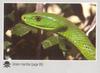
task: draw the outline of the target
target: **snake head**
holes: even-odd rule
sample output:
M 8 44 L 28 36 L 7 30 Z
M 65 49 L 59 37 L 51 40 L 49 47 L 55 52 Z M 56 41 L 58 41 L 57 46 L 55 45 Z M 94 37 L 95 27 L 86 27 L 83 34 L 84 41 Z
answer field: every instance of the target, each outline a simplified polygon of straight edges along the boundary
M 27 23 L 26 24 L 36 28 L 47 30 L 55 30 L 63 28 L 65 28 L 64 22 L 61 20 L 64 19 L 60 16 L 54 14 L 46 13 L 28 13 L 30 14 L 26 14 L 22 15 L 21 19 L 25 22 L 23 23 Z M 58 21 L 58 19 L 59 19 L 59 20 Z

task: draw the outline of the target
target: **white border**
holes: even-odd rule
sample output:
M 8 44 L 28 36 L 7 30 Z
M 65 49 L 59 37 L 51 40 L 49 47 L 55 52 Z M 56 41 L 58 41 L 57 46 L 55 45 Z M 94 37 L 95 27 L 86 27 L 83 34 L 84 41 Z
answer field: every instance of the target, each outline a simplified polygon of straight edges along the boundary
M 25 73 L 29 73 L 33 72 L 38 73 L 44 73 L 48 72 L 53 73 L 100 73 L 100 68 L 99 70 L 100 66 L 100 59 L 99 54 L 100 56 L 99 51 L 100 53 L 99 46 L 100 48 L 99 43 L 100 43 L 97 39 L 99 39 L 100 36 L 97 30 L 99 29 L 99 26 L 98 25 L 100 22 L 99 23 L 100 19 L 99 21 L 100 18 L 97 18 L 100 16 L 98 11 L 100 10 L 98 9 L 100 6 L 98 2 L 97 4 L 95 0 L 92 2 L 90 1 L 92 0 L 85 0 L 84 3 L 94 3 L 95 1 L 97 9 L 96 18 L 96 24 L 97 22 L 96 27 L 97 27 L 96 29 L 96 49 L 97 47 L 96 52 L 97 54 L 95 62 L 94 60 L 92 61 L 86 61 L 88 60 L 82 61 L 78 61 L 76 60 L 72 61 L 68 60 L 70 61 L 66 60 L 68 61 L 64 60 L 55 60 L 57 61 L 53 60 L 41 60 L 43 61 L 39 60 L 13 60 L 9 61 L 12 63 L 13 62 L 18 63 L 22 62 L 23 64 L 23 62 L 34 63 L 41 62 L 45 65 L 41 68 L 40 68 L 36 69 L 38 68 L 33 69 L 29 67 L 25 68 L 27 67 L 20 67 L 18 66 L 17 68 L 17 66 L 13 68 L 14 67 L 5 70 L 5 68 L 3 68 L 2 65 L 3 61 L 4 63 L 3 57 L 0 56 L 0 60 L 2 60 L 0 63 L 1 63 L 0 65 L 1 67 L 0 68 L 1 69 L 1 68 L 2 66 L 2 69 L 1 71 L 0 69 L 1 72 L 4 73 L 9 73 L 7 72 L 12 73 L 22 72 Z M 12 0 L 5 0 L 1 2 L 0 5 L 2 11 L 0 11 L 0 19 L 2 20 L 1 23 L 2 24 L 0 28 L 1 31 L 0 31 L 2 34 L 3 36 L 3 22 L 4 24 L 3 17 L 4 12 L 3 14 L 3 7 L 1 6 L 5 5 L 2 3 L 34 3 L 32 2 L 37 3 L 41 3 L 44 1 L 39 2 L 35 2 L 38 0 L 34 1 L 36 0 L 33 1 L 29 0 L 25 1 L 27 0 L 18 0 L 20 1 L 16 0 L 18 1 Z M 78 2 L 78 0 L 75 2 L 71 0 L 71 2 L 70 1 L 66 2 L 62 2 L 62 0 L 59 2 L 55 2 L 57 1 L 53 2 L 54 3 L 80 3 L 80 0 Z M 0 42 L 1 48 L 3 48 L 3 38 L 2 36 L 2 40 L 0 36 Z M 3 50 L 4 49 L 0 49 L 0 54 L 1 52 L 3 56 L 3 51 Z M 52 2 L 45 2 L 48 3 L 52 3 Z M 82 0 L 81 2 L 83 3 Z

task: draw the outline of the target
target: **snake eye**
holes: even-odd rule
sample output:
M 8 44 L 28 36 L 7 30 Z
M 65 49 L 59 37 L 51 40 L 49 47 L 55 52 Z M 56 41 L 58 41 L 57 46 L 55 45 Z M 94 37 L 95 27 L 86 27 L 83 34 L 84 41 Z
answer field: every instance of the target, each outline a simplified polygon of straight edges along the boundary
M 39 16 L 37 16 L 35 17 L 36 21 L 40 21 L 41 19 L 41 17 Z

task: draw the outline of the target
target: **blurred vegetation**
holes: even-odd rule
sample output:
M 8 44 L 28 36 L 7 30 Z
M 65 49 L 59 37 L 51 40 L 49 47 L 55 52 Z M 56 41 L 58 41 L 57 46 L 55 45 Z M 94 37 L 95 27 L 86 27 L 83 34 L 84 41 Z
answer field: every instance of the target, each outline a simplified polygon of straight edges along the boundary
M 65 39 L 52 32 L 49 32 L 41 30 L 25 25 L 25 23 L 23 23 L 21 19 L 21 15 L 26 14 L 24 13 L 35 12 L 36 10 L 36 5 L 38 4 L 32 4 L 18 3 L 20 4 L 12 3 L 5 3 L 4 6 L 4 50 L 4 59 L 8 59 L 7 57 L 8 55 L 10 59 L 16 59 L 20 60 L 21 59 L 28 60 L 26 59 L 31 60 L 29 59 L 35 60 L 39 59 L 42 60 L 46 59 L 53 60 L 83 60 L 85 59 L 80 53 L 77 49 L 75 49 L 76 47 L 72 45 L 69 41 L 67 43 Z M 87 19 L 85 15 L 84 17 L 83 9 L 81 4 L 47 4 L 43 5 L 43 11 L 50 13 L 58 14 L 65 17 L 69 20 L 76 24 L 79 28 L 80 26 L 83 27 L 84 25 L 84 28 L 80 28 L 81 31 L 82 29 L 85 33 L 92 28 L 88 28 L 85 32 L 84 29 L 88 26 L 90 26 L 95 16 L 95 13 L 93 13 L 93 9 L 92 6 L 96 7 L 95 6 L 97 5 L 93 4 L 94 5 L 89 4 L 91 9 L 90 10 L 90 16 L 87 15 Z M 95 28 L 88 36 L 92 43 L 95 45 L 95 39 L 96 37 L 95 32 L 96 34 Z M 85 21 L 88 21 L 87 25 L 85 27 Z M 7 51 L 7 50 L 9 47 L 10 51 Z M 72 20 L 72 15 L 73 17 L 74 20 Z M 95 9 L 94 10 L 95 12 Z M 9 32 L 10 31 L 12 32 Z

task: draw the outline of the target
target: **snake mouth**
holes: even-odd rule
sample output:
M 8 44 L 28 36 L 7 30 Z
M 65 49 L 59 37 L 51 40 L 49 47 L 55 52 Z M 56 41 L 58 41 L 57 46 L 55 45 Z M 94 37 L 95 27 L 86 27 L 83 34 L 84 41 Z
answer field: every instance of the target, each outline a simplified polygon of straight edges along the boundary
M 34 25 L 32 26 L 43 30 L 51 30 L 51 31 L 56 29 L 52 27 L 49 28 L 45 27 L 44 27 L 40 25 Z

